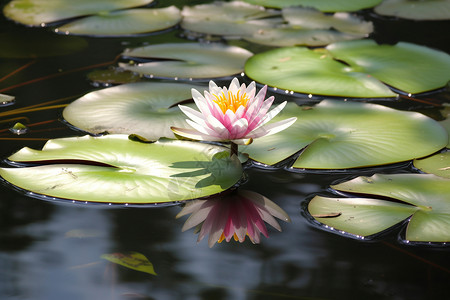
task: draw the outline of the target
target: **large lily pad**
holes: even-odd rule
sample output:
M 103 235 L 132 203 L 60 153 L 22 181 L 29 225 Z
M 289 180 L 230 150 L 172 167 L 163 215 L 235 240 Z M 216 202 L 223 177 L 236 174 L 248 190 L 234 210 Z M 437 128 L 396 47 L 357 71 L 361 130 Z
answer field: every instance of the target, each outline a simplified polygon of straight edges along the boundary
M 50 0 L 14 0 L 5 5 L 3 12 L 6 17 L 23 24 L 31 26 L 44 26 L 48 23 L 80 16 L 95 14 L 100 12 L 140 6 L 153 2 L 153 0 L 117 0 L 113 1 L 109 0 L 98 0 L 94 1 L 90 0 Z
M 109 12 L 104 12 L 99 14 L 74 21 L 55 29 L 56 32 L 67 34 L 101 36 L 123 36 L 158 31 L 172 27 L 179 23 L 181 19 L 180 10 L 174 6 L 164 8 L 148 9 L 133 9 Z
M 450 55 L 433 49 L 408 43 L 399 43 L 395 46 L 387 45 L 377 45 L 374 41 L 368 40 L 336 42 L 323 49 L 313 50 L 302 47 L 291 47 L 276 49 L 257 54 L 250 58 L 245 65 L 245 71 L 248 76 L 257 81 L 278 88 L 309 94 L 362 98 L 391 97 L 396 96 L 382 81 L 406 93 L 420 93 L 444 87 L 450 79 Z
M 450 19 L 450 0 L 428 0 L 424 1 L 410 0 L 385 0 L 374 9 L 377 14 L 398 17 L 407 19 L 420 20 L 446 20 Z
M 261 5 L 268 7 L 282 8 L 284 7 L 297 6 L 312 7 L 324 12 L 351 11 L 355 11 L 366 8 L 370 8 L 380 3 L 383 0 L 243 0 L 246 2 L 254 4 Z
M 175 138 L 170 126 L 183 127 L 190 127 L 185 121 L 186 117 L 181 111 L 176 104 L 192 98 L 191 89 L 199 86 L 179 83 L 153 83 L 144 82 L 121 85 L 91 92 L 69 104 L 63 111 L 63 118 L 76 127 L 93 134 L 106 132 L 111 133 L 136 134 L 150 140 L 156 140 L 162 137 Z
M 297 117 L 297 121 L 287 129 L 275 135 L 263 137 L 256 140 L 248 146 L 241 148 L 241 152 L 247 152 L 252 159 L 267 165 L 273 165 L 304 149 L 294 163 L 292 168 L 321 169 L 343 169 L 387 164 L 410 160 L 415 158 L 427 156 L 443 148 L 447 143 L 447 133 L 436 121 L 418 113 L 395 110 L 379 105 L 354 102 L 344 102 L 333 100 L 326 100 L 311 108 L 303 108 L 291 103 L 286 106 L 281 116 L 277 116 L 274 121 L 291 117 Z
M 300 7 L 290 7 L 282 9 L 283 18 L 292 26 L 301 26 L 301 28 L 318 29 L 332 29 L 332 28 L 341 32 L 356 34 L 362 35 L 360 37 L 366 36 L 372 32 L 373 32 L 373 26 L 372 22 L 366 21 L 362 18 L 353 14 L 343 12 L 332 14 L 332 15 L 323 13 L 315 9 Z
M 132 65 L 124 63 L 119 64 L 122 68 L 152 77 L 172 78 L 183 79 L 201 79 L 223 77 L 234 75 L 243 72 L 245 61 L 254 54 L 249 51 L 239 47 L 220 44 L 180 43 L 169 43 L 140 47 L 125 51 L 123 55 L 127 57 L 133 57 L 155 59 L 165 59 L 162 61 L 156 61 Z
M 426 173 L 434 174 L 441 177 L 450 178 L 450 151 L 446 151 L 448 152 L 439 153 L 429 157 L 421 159 L 416 159 L 413 163 L 415 167 Z
M 367 73 L 385 83 L 405 92 L 414 94 L 424 92 L 443 87 L 450 81 L 450 57 L 447 53 L 422 46 L 404 42 L 400 42 L 395 45 L 378 45 L 372 40 L 359 40 L 355 41 L 341 42 L 330 45 L 326 48 L 332 55 L 336 59 L 344 61 L 355 71 Z
M 127 135 L 108 135 L 100 137 L 83 137 L 49 140 L 41 151 L 25 148 L 9 157 L 10 161 L 37 164 L 39 166 L 15 168 L 0 168 L 0 176 L 16 186 L 34 193 L 53 197 L 92 202 L 138 204 L 168 202 L 197 198 L 221 192 L 233 186 L 242 176 L 242 167 L 236 157 L 231 158 L 224 147 L 193 142 L 173 140 L 161 140 L 154 143 L 145 143 L 129 140 Z
M 212 3 L 193 6 L 184 6 L 182 12 L 183 18 L 181 27 L 187 30 L 208 34 L 230 36 L 243 36 L 248 35 L 265 28 L 271 28 L 277 24 L 282 24 L 282 18 L 267 18 L 282 14 L 274 10 L 268 10 L 263 7 L 239 1 L 226 2 L 218 1 Z
M 360 177 L 331 187 L 339 191 L 375 196 L 371 198 L 330 198 L 318 196 L 312 199 L 308 206 L 308 210 L 313 217 L 320 222 L 339 230 L 345 231 L 358 236 L 369 236 L 389 228 L 411 216 L 406 232 L 406 240 L 410 241 L 431 242 L 450 242 L 450 180 L 429 174 L 401 174 L 387 175 L 377 174 L 371 177 Z M 378 196 L 392 198 L 395 202 L 375 198 Z

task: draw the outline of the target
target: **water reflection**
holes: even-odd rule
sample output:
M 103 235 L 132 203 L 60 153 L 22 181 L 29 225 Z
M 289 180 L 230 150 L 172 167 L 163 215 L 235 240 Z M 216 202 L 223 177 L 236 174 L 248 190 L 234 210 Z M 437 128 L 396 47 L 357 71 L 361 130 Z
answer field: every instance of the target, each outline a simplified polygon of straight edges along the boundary
M 213 247 L 216 242 L 229 241 L 233 238 L 235 241 L 244 242 L 247 235 L 252 243 L 257 244 L 261 242 L 261 234 L 268 238 L 269 233 L 266 227 L 265 222 L 281 232 L 281 227 L 274 217 L 290 223 L 290 219 L 286 212 L 273 202 L 262 195 L 251 191 L 237 189 L 228 194 L 215 197 L 203 200 L 194 200 L 186 203 L 182 210 L 176 217 L 178 218 L 190 214 L 181 230 L 184 231 L 196 227 L 195 232 L 198 233 L 198 243 L 208 234 L 208 243 L 209 247 Z

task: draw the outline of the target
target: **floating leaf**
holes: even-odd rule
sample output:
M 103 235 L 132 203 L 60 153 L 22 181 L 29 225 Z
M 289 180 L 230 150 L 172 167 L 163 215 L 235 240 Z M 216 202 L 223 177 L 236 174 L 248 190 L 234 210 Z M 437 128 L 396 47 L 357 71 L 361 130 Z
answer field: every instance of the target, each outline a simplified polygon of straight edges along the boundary
M 154 269 L 153 265 L 143 254 L 136 252 L 130 252 L 125 254 L 121 253 L 104 254 L 100 257 L 109 261 L 137 271 L 148 273 L 156 276 L 157 275 Z
M 426 173 L 430 173 L 441 177 L 450 178 L 450 153 L 448 150 L 447 152 L 439 153 L 429 157 L 421 159 L 417 159 L 413 162 L 415 167 Z
M 276 117 L 274 121 L 296 116 L 298 121 L 287 129 L 274 135 L 260 138 L 249 145 L 241 148 L 241 152 L 247 152 L 253 160 L 269 165 L 276 164 L 297 152 L 304 149 L 291 167 L 295 168 L 318 169 L 343 169 L 387 164 L 405 161 L 431 154 L 443 148 L 447 143 L 447 135 L 444 129 L 435 121 L 419 113 L 396 110 L 379 105 L 365 103 L 325 100 L 310 109 L 303 109 L 295 104 L 289 103 L 280 115 Z
M 450 81 L 450 55 L 444 52 L 439 51 L 426 47 L 404 42 L 400 42 L 395 45 L 378 45 L 372 40 L 359 40 L 355 41 L 341 42 L 330 45 L 326 48 L 331 54 L 336 59 L 344 61 L 355 71 L 367 73 L 383 82 L 407 93 L 421 93 L 443 87 Z
M 267 28 L 271 28 L 276 24 L 282 24 L 282 18 L 269 18 L 267 17 L 279 16 L 281 13 L 273 10 L 268 10 L 263 7 L 249 4 L 241 1 L 223 2 L 216 1 L 212 3 L 193 6 L 185 6 L 182 11 L 183 19 L 181 25 L 183 29 L 207 34 L 218 35 L 222 35 L 243 36 L 251 34 L 259 30 Z
M 450 55 L 433 49 L 408 43 L 399 43 L 395 46 L 389 45 L 377 45 L 373 40 L 359 40 L 334 43 L 324 49 L 312 50 L 301 47 L 290 47 L 277 49 L 257 54 L 250 58 L 245 65 L 245 72 L 251 78 L 259 82 L 275 87 L 302 93 L 335 96 L 364 98 L 389 97 L 396 96 L 381 81 L 407 93 L 420 93 L 444 87 L 450 79 Z
M 164 59 L 164 61 L 156 61 L 134 65 L 122 63 L 118 65 L 127 70 L 154 77 L 170 78 L 199 79 L 222 77 L 234 75 L 243 72 L 245 61 L 254 54 L 240 47 L 217 44 L 183 43 L 168 43 L 135 48 L 127 51 L 123 53 L 124 56 L 131 57 L 158 59 Z
M 406 231 L 406 240 L 410 241 L 431 242 L 450 242 L 450 180 L 429 174 L 399 174 L 389 175 L 377 174 L 369 177 L 362 176 L 331 187 L 337 190 L 345 192 L 386 197 L 402 202 L 395 202 L 373 198 L 330 198 L 317 196 L 312 199 L 308 206 L 311 216 L 335 213 L 339 213 L 339 216 L 330 218 L 314 217 L 320 222 L 337 229 L 361 236 L 369 236 L 384 230 L 404 220 L 412 215 Z
M 246 2 L 258 5 L 262 5 L 268 7 L 282 8 L 286 7 L 295 6 L 312 7 L 324 12 L 351 11 L 355 11 L 367 8 L 373 7 L 380 3 L 383 0 L 243 0 Z
M 180 10 L 174 6 L 154 9 L 133 9 L 109 12 L 103 12 L 97 15 L 92 16 L 74 21 L 60 27 L 54 31 L 67 34 L 99 36 L 123 36 L 158 31 L 172 27 L 179 23 L 181 19 Z
M 373 32 L 373 26 L 372 22 L 366 21 L 360 17 L 347 13 L 325 14 L 315 9 L 302 7 L 289 7 L 282 9 L 283 18 L 292 26 L 301 26 L 301 28 L 318 29 L 333 29 L 347 33 L 359 34 L 363 37 Z
M 447 148 L 450 148 L 450 107 L 446 107 L 446 109 L 444 109 L 443 114 L 446 119 L 442 121 L 439 122 L 446 130 L 448 134 L 449 138 L 449 143 L 447 144 Z
M 63 114 L 64 119 L 74 126 L 90 133 L 96 134 L 105 132 L 112 133 L 137 134 L 149 140 L 156 140 L 162 137 L 175 138 L 170 126 L 181 127 L 190 127 L 185 121 L 186 117 L 177 106 L 178 103 L 191 99 L 191 89 L 200 87 L 194 85 L 178 83 L 153 83 L 143 82 L 116 86 L 89 93 L 71 103 L 64 109 Z
M 14 103 L 15 97 L 10 95 L 2 94 L 0 94 L 0 107 L 10 105 Z
M 0 168 L 0 174 L 4 179 L 21 188 L 40 195 L 90 202 L 142 204 L 178 201 L 197 198 L 219 193 L 233 186 L 242 177 L 242 166 L 236 157 L 230 158 L 229 153 L 224 147 L 200 143 L 174 140 L 162 140 L 152 143 L 145 143 L 129 140 L 127 135 L 109 135 L 100 137 L 80 137 L 49 140 L 41 151 L 25 148 L 9 157 L 12 162 L 31 163 L 39 166 L 14 168 Z
M 263 52 L 250 57 L 245 64 L 245 72 L 247 76 L 258 82 L 280 89 L 291 90 L 302 93 L 333 96 L 362 97 L 394 97 L 397 95 L 378 80 L 363 73 L 354 71 L 346 65 L 336 61 L 329 55 L 303 47 L 286 47 Z
M 382 3 L 374 8 L 375 12 L 381 15 L 390 16 L 408 19 L 419 20 L 446 20 L 450 19 L 450 0 L 429 0 L 425 1 L 409 0 L 384 0 Z
M 53 0 L 49 1 L 45 0 L 14 0 L 5 5 L 3 12 L 6 17 L 23 24 L 31 26 L 44 26 L 48 23 L 71 18 L 76 17 L 94 14 L 101 12 L 141 6 L 153 2 L 153 0 L 117 0 L 113 1 L 109 0 L 75 0 Z
M 278 47 L 285 47 L 301 45 L 316 46 L 323 46 L 337 41 L 350 40 L 362 38 L 362 35 L 349 34 L 327 29 L 307 29 L 295 28 L 288 26 L 279 26 L 281 27 L 263 29 L 259 30 L 252 35 L 242 37 L 247 41 L 259 44 Z

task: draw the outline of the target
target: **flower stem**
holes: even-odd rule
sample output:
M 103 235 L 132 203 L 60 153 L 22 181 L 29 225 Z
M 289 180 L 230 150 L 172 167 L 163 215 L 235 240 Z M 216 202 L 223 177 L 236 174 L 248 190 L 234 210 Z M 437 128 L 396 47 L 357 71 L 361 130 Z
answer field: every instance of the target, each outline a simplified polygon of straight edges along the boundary
M 230 158 L 234 153 L 237 157 L 238 153 L 238 145 L 233 142 L 231 142 L 230 145 Z

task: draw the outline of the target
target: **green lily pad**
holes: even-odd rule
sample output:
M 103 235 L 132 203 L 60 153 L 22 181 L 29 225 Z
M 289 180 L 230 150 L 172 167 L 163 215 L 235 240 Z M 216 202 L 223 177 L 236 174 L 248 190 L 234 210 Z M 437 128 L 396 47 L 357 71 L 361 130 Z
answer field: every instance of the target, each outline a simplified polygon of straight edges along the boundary
M 373 7 L 380 3 L 383 0 L 243 0 L 246 2 L 253 4 L 269 7 L 281 8 L 285 7 L 296 6 L 312 7 L 324 12 L 351 11 L 355 11 L 367 8 Z
M 450 242 L 450 180 L 430 174 L 398 174 L 390 175 L 376 174 L 371 177 L 358 177 L 354 179 L 331 187 L 339 191 L 368 195 L 387 197 L 396 201 L 381 200 L 376 198 L 330 198 L 317 196 L 312 199 L 308 206 L 309 212 L 316 220 L 333 228 L 363 237 L 372 235 L 389 228 L 411 216 L 406 232 L 406 240 L 421 242 Z
M 183 29 L 212 35 L 233 36 L 243 36 L 251 34 L 261 29 L 274 27 L 276 24 L 280 24 L 284 21 L 280 18 L 267 18 L 281 15 L 279 11 L 265 9 L 264 7 L 249 4 L 241 1 L 223 2 L 216 1 L 212 3 L 193 6 L 185 6 L 182 11 L 183 19 L 181 25 Z
M 249 154 L 250 158 L 267 165 L 273 165 L 304 149 L 292 165 L 293 168 L 318 169 L 344 169 L 388 164 L 405 161 L 429 155 L 445 147 L 448 137 L 444 129 L 434 120 L 418 113 L 396 110 L 379 105 L 354 102 L 345 102 L 333 100 L 325 100 L 311 108 L 303 108 L 289 102 L 279 117 L 274 117 L 274 121 L 296 116 L 298 121 L 287 129 L 274 135 L 260 138 L 240 150 Z
M 181 14 L 179 9 L 174 6 L 164 8 L 148 9 L 133 9 L 109 12 L 102 13 L 74 21 L 55 29 L 56 32 L 67 34 L 101 36 L 122 36 L 153 32 L 163 30 L 174 26 L 181 21 Z
M 162 137 L 175 138 L 170 126 L 185 128 L 190 126 L 185 122 L 186 117 L 177 106 L 178 103 L 191 99 L 191 89 L 200 87 L 194 85 L 178 83 L 164 83 L 142 82 L 121 85 L 100 90 L 89 93 L 69 104 L 63 111 L 63 116 L 66 121 L 78 128 L 93 134 L 105 133 L 136 134 L 148 140 L 156 140 Z
M 6 17 L 20 23 L 31 26 L 46 26 L 46 23 L 49 23 L 70 18 L 94 14 L 101 12 L 141 6 L 151 3 L 154 0 L 117 0 L 113 1 L 109 0 L 98 0 L 94 1 L 90 0 L 53 0 L 49 1 L 45 0 L 13 0 L 4 6 L 3 12 Z
M 230 158 L 229 153 L 224 147 L 200 143 L 174 140 L 162 140 L 152 143 L 143 143 L 130 140 L 127 135 L 108 135 L 100 137 L 85 136 L 81 137 L 49 140 L 41 151 L 25 148 L 7 158 L 15 162 L 39 164 L 36 167 L 0 168 L 0 176 L 14 185 L 39 195 L 90 202 L 142 204 L 170 202 L 197 198 L 219 193 L 233 186 L 242 177 L 242 168 L 238 159 L 234 156 Z
M 429 157 L 421 159 L 414 159 L 413 163 L 415 167 L 426 173 L 430 173 L 441 177 L 450 178 L 450 153 L 448 150 L 447 152 L 439 153 Z
M 446 20 L 450 19 L 450 0 L 428 0 L 424 1 L 410 0 L 384 0 L 381 4 L 374 8 L 375 12 L 381 15 L 390 16 L 415 20 Z
M 443 112 L 443 115 L 446 119 L 442 121 L 439 122 L 446 130 L 449 136 L 449 143 L 447 144 L 447 148 L 450 148 L 450 107 L 446 107 Z
M 331 54 L 336 59 L 344 61 L 355 71 L 367 73 L 385 83 L 405 92 L 414 94 L 421 93 L 444 87 L 450 80 L 450 55 L 444 52 L 436 50 L 426 47 L 404 42 L 400 42 L 395 45 L 378 45 L 372 40 L 360 40 L 356 41 L 341 42 L 330 45 L 326 48 Z
M 333 59 L 329 53 L 311 50 L 305 47 L 286 47 L 256 54 L 248 59 L 245 65 L 245 72 L 247 76 L 256 81 L 279 89 L 290 90 L 301 93 L 334 96 L 367 98 L 388 97 L 394 97 L 397 95 L 378 80 L 363 73 L 355 71 L 348 66 Z
M 15 97 L 15 96 L 8 95 L 6 94 L 1 94 L 0 92 L 0 106 L 9 105 L 13 103 L 14 103 Z
M 127 70 L 152 77 L 186 79 L 205 79 L 223 77 L 234 75 L 240 73 L 244 70 L 244 65 L 246 60 L 253 55 L 250 51 L 239 47 L 219 44 L 183 43 L 170 43 L 166 44 L 160 44 L 135 48 L 124 52 L 123 55 L 127 57 L 132 57 L 158 59 L 164 59 L 164 61 L 156 61 L 132 65 L 124 63 L 119 63 L 119 66 Z
M 245 63 L 245 71 L 248 76 L 258 82 L 279 88 L 307 94 L 363 98 L 394 97 L 395 95 L 383 82 L 406 93 L 421 93 L 444 87 L 450 79 L 450 55 L 443 52 L 412 44 L 399 42 L 396 46 L 386 45 L 377 45 L 373 40 L 358 40 L 334 43 L 323 49 L 310 50 L 302 47 L 289 47 L 272 50 L 254 55 Z
M 282 11 L 283 18 L 292 26 L 300 26 L 301 28 L 318 29 L 332 29 L 347 33 L 358 34 L 362 37 L 366 36 L 372 32 L 373 32 L 373 26 L 372 22 L 366 21 L 362 18 L 352 14 L 343 12 L 332 14 L 325 14 L 315 9 L 300 7 L 290 7 L 288 8 L 283 8 Z
M 313 46 L 322 46 L 339 41 L 358 39 L 362 38 L 362 36 L 357 34 L 349 34 L 327 29 L 304 29 L 287 26 L 278 26 L 280 27 L 273 28 L 261 29 L 249 36 L 243 36 L 243 39 L 254 43 L 277 47 L 285 47 L 302 45 Z

